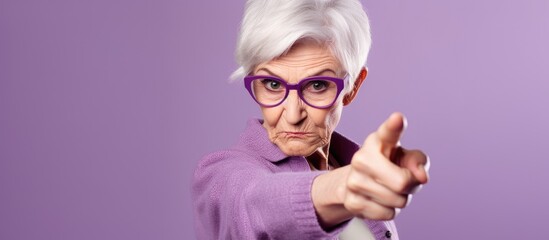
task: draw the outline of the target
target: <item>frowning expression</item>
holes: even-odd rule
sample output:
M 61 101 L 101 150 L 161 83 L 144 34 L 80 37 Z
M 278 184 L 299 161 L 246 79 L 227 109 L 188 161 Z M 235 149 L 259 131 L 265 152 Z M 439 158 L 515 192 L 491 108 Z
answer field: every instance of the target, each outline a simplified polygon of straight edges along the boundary
M 313 107 L 305 103 L 299 97 L 297 91 L 289 91 L 287 98 L 279 105 L 272 107 L 261 107 L 264 120 L 263 126 L 268 132 L 270 140 L 280 148 L 288 156 L 308 156 L 317 151 L 321 151 L 327 147 L 332 133 L 340 120 L 343 105 L 340 95 L 331 107 L 322 109 Z M 298 43 L 292 47 L 288 53 L 271 61 L 258 65 L 254 70 L 253 75 L 275 76 L 291 84 L 296 84 L 301 80 L 313 76 L 321 76 L 337 78 L 342 78 L 345 74 L 339 62 L 328 49 L 320 45 L 309 43 Z M 318 88 L 318 84 L 312 87 Z

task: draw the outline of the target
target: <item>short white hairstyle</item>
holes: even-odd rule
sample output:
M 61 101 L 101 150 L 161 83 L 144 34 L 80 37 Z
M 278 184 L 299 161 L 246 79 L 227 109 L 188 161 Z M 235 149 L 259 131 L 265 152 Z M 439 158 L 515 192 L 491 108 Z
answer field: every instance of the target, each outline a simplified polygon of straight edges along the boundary
M 248 0 L 246 5 L 235 52 L 237 63 L 241 66 L 230 76 L 233 80 L 242 78 L 252 72 L 257 65 L 270 61 L 287 53 L 293 45 L 302 40 L 311 39 L 329 48 L 334 56 L 349 75 L 348 82 L 345 83 L 346 92 L 348 92 L 359 74 L 361 69 L 366 63 L 371 44 L 371 37 L 369 20 L 359 0 Z

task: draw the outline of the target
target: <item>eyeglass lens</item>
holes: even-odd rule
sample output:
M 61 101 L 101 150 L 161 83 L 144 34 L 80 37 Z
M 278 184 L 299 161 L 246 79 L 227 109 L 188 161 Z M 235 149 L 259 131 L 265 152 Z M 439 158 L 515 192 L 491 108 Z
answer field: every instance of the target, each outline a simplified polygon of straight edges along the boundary
M 308 104 L 315 107 L 324 107 L 330 105 L 335 100 L 338 90 L 336 83 L 330 80 L 315 79 L 307 81 L 300 82 L 299 87 L 301 98 Z M 267 106 L 277 105 L 283 101 L 287 95 L 288 90 L 283 82 L 277 79 L 262 78 L 264 79 L 256 79 L 252 81 L 252 91 L 255 99 L 260 103 Z

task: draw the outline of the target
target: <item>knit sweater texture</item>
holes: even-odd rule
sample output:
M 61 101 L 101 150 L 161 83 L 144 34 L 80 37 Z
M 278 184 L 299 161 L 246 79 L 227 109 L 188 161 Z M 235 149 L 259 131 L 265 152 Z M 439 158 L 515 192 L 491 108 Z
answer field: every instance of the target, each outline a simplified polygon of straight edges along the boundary
M 311 196 L 311 189 L 314 178 L 327 171 L 312 171 L 306 159 L 301 156 L 287 156 L 274 144 L 269 140 L 267 131 L 262 125 L 262 120 L 251 119 L 236 145 L 228 149 L 214 152 L 202 158 L 195 171 L 192 186 L 196 234 L 198 239 L 338 239 L 338 235 L 346 227 L 347 221 L 326 232 L 319 224 Z M 341 166 L 348 165 L 359 146 L 335 131 L 331 137 L 330 152 Z M 398 239 L 398 235 L 393 221 L 385 221 L 363 220 L 376 239 L 386 239 L 386 232 L 390 231 L 392 235 L 391 239 Z

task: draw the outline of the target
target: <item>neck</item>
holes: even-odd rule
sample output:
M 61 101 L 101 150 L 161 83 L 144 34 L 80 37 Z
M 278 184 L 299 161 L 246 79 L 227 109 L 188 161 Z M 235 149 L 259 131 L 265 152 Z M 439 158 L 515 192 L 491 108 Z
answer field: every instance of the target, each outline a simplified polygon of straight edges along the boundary
M 329 156 L 329 143 L 325 146 L 317 149 L 314 153 L 307 157 L 306 156 L 307 161 L 311 164 L 313 168 L 320 170 L 329 170 L 328 158 Z

